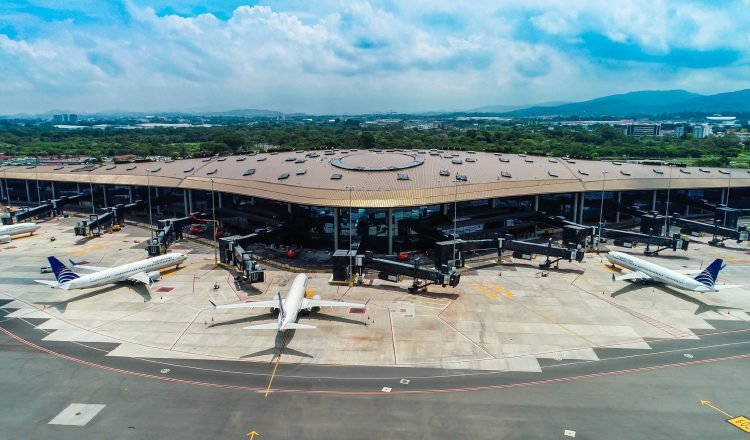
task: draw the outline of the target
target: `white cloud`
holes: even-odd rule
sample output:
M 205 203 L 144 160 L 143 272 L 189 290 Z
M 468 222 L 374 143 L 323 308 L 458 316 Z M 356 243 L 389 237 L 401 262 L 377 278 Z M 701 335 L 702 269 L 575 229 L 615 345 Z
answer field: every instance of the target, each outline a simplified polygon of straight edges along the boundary
M 690 50 L 736 49 L 745 60 L 748 23 L 742 4 L 725 8 L 703 3 L 625 0 L 613 5 L 591 0 L 550 1 L 474 2 L 469 6 L 443 0 L 416 0 L 395 5 L 388 2 L 273 2 L 268 6 L 239 6 L 224 20 L 208 13 L 190 16 L 164 15 L 128 0 L 125 4 L 126 19 L 110 18 L 83 24 L 71 19 L 48 20 L 43 26 L 24 19 L 24 29 L 36 25 L 39 32 L 0 37 L 1 112 L 44 111 L 51 107 L 67 107 L 82 111 L 112 108 L 148 110 L 212 107 L 260 107 L 290 111 L 324 112 L 405 111 L 470 108 L 485 105 L 581 99 L 634 89 L 683 87 L 707 92 L 745 87 L 743 74 L 749 69 L 741 62 L 713 69 L 698 69 L 625 60 L 617 63 L 595 58 L 580 44 L 585 34 L 598 34 L 612 41 L 636 46 L 646 54 L 665 55 L 675 48 Z M 431 27 L 429 17 L 451 18 Z

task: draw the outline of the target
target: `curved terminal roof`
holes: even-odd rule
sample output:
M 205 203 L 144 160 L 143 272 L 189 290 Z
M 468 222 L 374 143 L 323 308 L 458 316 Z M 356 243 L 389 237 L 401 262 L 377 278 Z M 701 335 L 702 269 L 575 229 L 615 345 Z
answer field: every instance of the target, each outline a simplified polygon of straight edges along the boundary
M 224 192 L 314 206 L 348 207 L 351 199 L 354 207 L 376 208 L 422 206 L 459 201 L 556 193 L 610 191 L 742 187 L 750 187 L 750 170 L 689 167 L 685 168 L 614 162 L 608 162 L 481 152 L 459 152 L 436 150 L 319 150 L 254 154 L 216 158 L 90 166 L 85 165 L 18 167 L 0 167 L 1 177 L 68 182 L 171 187 L 189 189 L 210 190 L 213 178 L 215 190 Z

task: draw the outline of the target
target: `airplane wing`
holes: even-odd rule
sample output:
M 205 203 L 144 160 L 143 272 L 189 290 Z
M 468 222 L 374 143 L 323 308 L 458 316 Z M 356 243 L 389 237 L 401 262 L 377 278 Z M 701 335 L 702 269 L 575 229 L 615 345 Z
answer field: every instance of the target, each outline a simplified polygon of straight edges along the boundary
M 54 288 L 59 288 L 61 287 L 59 283 L 60 282 L 55 281 L 45 280 L 33 280 L 38 283 L 47 285 Z
M 243 329 L 248 330 L 278 330 L 279 326 L 278 322 L 276 323 L 262 324 L 243 327 Z M 289 323 L 285 325 L 285 329 L 289 330 L 304 329 L 313 329 L 317 327 L 308 325 L 296 323 Z
M 136 281 L 145 284 L 150 287 L 153 283 L 153 280 L 144 272 L 139 272 L 135 274 L 134 274 L 127 279 L 129 281 Z
M 631 280 L 638 281 L 647 281 L 652 279 L 651 277 L 639 271 L 634 271 L 618 276 L 613 275 L 613 281 Z
M 329 300 L 307 299 L 305 298 L 303 301 L 302 308 L 323 307 L 339 307 L 360 308 L 364 308 L 365 304 L 336 301 Z
M 213 301 L 209 300 L 210 303 L 217 309 L 225 309 L 248 308 L 278 308 L 279 306 L 278 300 L 264 301 L 259 301 L 238 303 L 221 305 L 216 305 Z

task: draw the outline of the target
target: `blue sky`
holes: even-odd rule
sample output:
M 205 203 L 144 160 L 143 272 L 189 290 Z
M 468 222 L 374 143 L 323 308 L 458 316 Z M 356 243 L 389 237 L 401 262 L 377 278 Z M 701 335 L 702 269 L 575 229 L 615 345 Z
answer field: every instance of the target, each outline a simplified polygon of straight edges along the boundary
M 489 105 L 514 105 L 540 102 L 585 100 L 607 94 L 646 89 L 685 89 L 704 94 L 750 87 L 748 57 L 750 30 L 749 1 L 662 0 L 605 2 L 589 0 L 464 1 L 428 0 L 318 1 L 253 1 L 43 0 L 0 1 L 0 113 L 41 112 L 56 108 L 87 112 L 116 109 L 144 111 L 255 108 L 325 114 L 469 109 Z

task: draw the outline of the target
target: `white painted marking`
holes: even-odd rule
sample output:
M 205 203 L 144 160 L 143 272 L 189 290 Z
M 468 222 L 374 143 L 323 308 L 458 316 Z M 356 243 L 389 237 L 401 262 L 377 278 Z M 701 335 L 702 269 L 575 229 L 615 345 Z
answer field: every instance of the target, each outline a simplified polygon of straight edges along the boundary
M 689 353 L 685 353 L 684 356 L 686 358 L 690 359 L 694 358 L 694 355 L 693 355 Z
M 563 357 L 562 353 L 560 352 L 556 352 L 555 354 L 554 352 L 553 359 L 556 361 L 562 361 Z
M 410 380 L 408 379 L 401 379 L 400 382 L 401 384 L 408 385 L 410 382 Z
M 165 369 L 161 369 L 160 372 L 162 374 L 166 374 L 170 372 L 170 369 L 166 368 Z
M 106 405 L 100 404 L 85 404 L 72 403 L 47 424 L 59 425 L 80 426 L 84 426 L 90 422 Z
M 392 391 L 392 388 L 388 387 L 383 387 L 381 390 L 382 392 L 389 393 Z
M 575 438 L 576 436 L 576 432 L 571 430 L 566 430 L 568 429 L 564 430 L 564 436 Z

